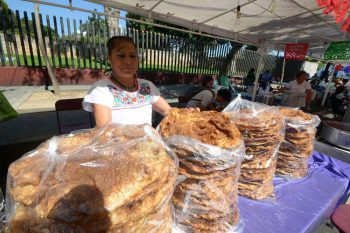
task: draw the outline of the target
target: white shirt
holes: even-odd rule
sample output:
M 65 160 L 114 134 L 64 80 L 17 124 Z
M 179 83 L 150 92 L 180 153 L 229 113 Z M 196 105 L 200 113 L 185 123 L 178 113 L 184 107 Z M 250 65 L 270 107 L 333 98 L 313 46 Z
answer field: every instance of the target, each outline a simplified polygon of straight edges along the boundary
M 345 96 L 343 92 L 341 93 L 340 93 L 336 95 L 336 99 L 341 100 L 345 98 Z
M 350 91 L 350 79 L 348 82 L 347 81 L 345 85 L 344 85 L 347 91 Z
M 188 103 L 186 107 L 189 108 L 195 108 L 199 106 L 200 105 L 204 106 L 202 107 L 207 107 L 209 103 L 211 103 L 214 99 L 214 97 L 212 91 L 208 90 L 203 90 L 195 95 Z
M 152 82 L 142 79 L 137 79 L 139 85 L 137 91 L 133 92 L 128 92 L 118 87 L 108 78 L 105 78 L 95 83 L 94 83 L 83 100 L 83 108 L 87 111 L 92 112 L 92 104 L 100 104 L 112 109 L 112 122 L 120 124 L 132 124 L 136 125 L 145 123 L 152 124 L 152 104 L 159 100 L 160 94 L 158 90 Z
M 261 96 L 265 96 L 270 94 L 270 86 L 267 86 L 265 90 L 264 90 L 261 88 L 259 88 L 258 95 Z
M 288 102 L 288 106 L 293 107 L 305 107 L 305 104 L 306 90 L 310 90 L 312 89 L 310 84 L 308 82 L 304 81 L 303 83 L 299 84 L 296 79 L 292 81 L 291 81 L 285 86 L 290 90 L 289 93 Z

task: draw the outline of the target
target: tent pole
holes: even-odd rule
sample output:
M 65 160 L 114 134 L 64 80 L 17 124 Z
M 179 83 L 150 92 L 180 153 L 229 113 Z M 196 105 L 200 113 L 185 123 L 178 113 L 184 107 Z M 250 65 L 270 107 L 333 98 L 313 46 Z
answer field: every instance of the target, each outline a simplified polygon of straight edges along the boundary
M 332 73 L 331 73 L 329 81 L 326 87 L 326 88 L 321 104 L 321 106 L 324 106 L 325 101 L 326 101 L 330 86 L 333 79 L 333 78 L 335 71 L 335 64 L 332 66 L 334 66 L 333 69 Z
M 263 56 L 264 56 L 263 54 L 265 50 L 261 48 L 260 47 L 259 54 L 260 55 L 259 58 L 258 65 L 255 75 L 255 79 L 253 93 L 252 100 L 254 103 L 255 99 L 258 86 L 258 84 L 260 73 L 262 69 L 263 65 Z
M 283 63 L 282 70 L 280 82 L 280 86 L 281 88 L 282 84 L 284 77 L 285 65 L 286 61 L 284 56 Z
M 49 75 L 53 85 L 55 95 L 60 95 L 60 91 L 58 82 L 57 81 L 46 52 L 43 41 L 42 33 L 40 25 L 39 12 L 39 4 L 37 3 L 35 3 L 34 10 L 36 29 L 38 37 L 39 47 L 42 54 L 48 70 Z

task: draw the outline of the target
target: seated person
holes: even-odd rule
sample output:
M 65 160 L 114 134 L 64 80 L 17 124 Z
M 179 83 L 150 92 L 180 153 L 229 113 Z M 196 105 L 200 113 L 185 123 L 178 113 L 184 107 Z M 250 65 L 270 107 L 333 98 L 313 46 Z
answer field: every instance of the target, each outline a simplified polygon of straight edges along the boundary
M 230 102 L 232 97 L 231 92 L 227 89 L 221 89 L 216 93 L 215 94 L 213 90 L 204 90 L 195 95 L 188 103 L 186 107 L 191 108 L 199 108 L 202 110 L 214 110 L 221 111 L 224 107 L 226 104 Z
M 340 115 L 344 115 L 345 113 L 348 102 L 348 98 L 349 99 L 347 95 L 345 86 L 342 85 L 337 87 L 335 92 L 330 96 L 330 102 L 332 109 L 332 111 L 336 114 Z
M 222 74 L 218 77 L 220 78 L 218 80 L 220 86 L 221 86 L 228 89 L 230 88 L 230 81 L 228 77 L 226 75 Z
M 269 95 L 272 91 L 273 93 L 273 88 L 271 87 L 271 83 L 263 83 L 259 88 L 258 92 L 258 96 L 262 96 Z

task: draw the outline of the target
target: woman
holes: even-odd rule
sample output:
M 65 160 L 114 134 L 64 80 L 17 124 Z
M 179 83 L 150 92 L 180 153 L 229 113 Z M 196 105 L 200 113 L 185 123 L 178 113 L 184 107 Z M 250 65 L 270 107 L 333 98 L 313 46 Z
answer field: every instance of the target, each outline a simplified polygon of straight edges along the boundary
M 341 85 L 336 87 L 336 91 L 330 96 L 330 103 L 332 110 L 334 113 L 342 116 L 345 114 L 348 102 L 348 98 L 345 86 L 343 85 Z
M 310 110 L 310 104 L 312 91 L 311 93 L 311 85 L 306 81 L 307 77 L 307 73 L 304 71 L 299 71 L 296 76 L 296 80 L 291 81 L 286 85 L 286 89 L 288 89 L 289 96 L 288 97 L 288 106 L 295 107 L 300 107 L 304 109 L 305 105 L 307 110 Z
M 214 80 L 211 76 L 205 76 L 201 87 L 191 89 L 189 92 L 185 94 L 185 96 L 189 96 L 189 101 L 186 107 L 189 108 L 193 108 L 197 107 L 203 110 L 207 109 L 207 108 L 212 102 L 215 98 L 215 92 L 211 89 L 213 88 Z
M 248 73 L 245 79 L 244 80 L 244 85 L 245 85 L 247 89 L 246 90 L 249 95 L 252 95 L 253 93 L 255 78 L 255 69 L 253 68 L 251 68 Z
M 120 124 L 137 124 L 152 123 L 152 109 L 165 116 L 170 112 L 171 108 L 167 102 L 161 97 L 159 92 L 152 82 L 145 80 L 136 78 L 136 73 L 138 69 L 139 60 L 135 44 L 131 38 L 122 36 L 116 36 L 109 39 L 107 43 L 108 55 L 108 60 L 112 68 L 111 74 L 107 77 L 95 83 L 90 89 L 84 99 L 83 104 L 83 108 L 88 111 L 93 111 L 97 127 L 103 127 L 112 122 Z
M 199 90 L 192 94 L 192 96 L 189 101 L 186 107 L 189 108 L 199 108 L 203 111 L 208 110 L 223 110 L 216 107 L 214 105 L 215 100 L 217 102 L 217 106 L 220 106 L 230 101 L 231 99 L 231 94 L 229 90 L 227 89 L 221 89 L 216 92 L 218 93 L 216 93 L 212 90 L 214 82 L 214 81 L 213 77 L 209 76 L 205 76 L 203 82 L 202 86 Z

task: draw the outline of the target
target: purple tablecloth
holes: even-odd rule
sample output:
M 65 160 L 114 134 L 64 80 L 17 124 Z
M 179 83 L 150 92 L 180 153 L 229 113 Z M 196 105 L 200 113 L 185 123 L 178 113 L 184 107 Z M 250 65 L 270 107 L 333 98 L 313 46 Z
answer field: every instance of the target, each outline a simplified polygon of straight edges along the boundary
M 269 202 L 253 201 L 243 197 L 239 197 L 238 203 L 241 217 L 244 222 L 244 233 L 288 233 L 315 232 L 320 225 L 326 218 L 330 216 L 336 206 L 344 199 L 350 188 L 350 164 L 345 163 L 322 154 L 315 151 L 309 161 L 309 175 L 303 179 L 295 181 L 290 181 L 280 178 L 274 178 L 276 200 L 273 203 Z

